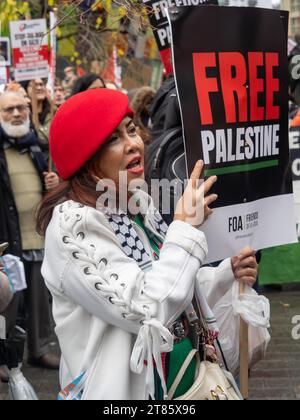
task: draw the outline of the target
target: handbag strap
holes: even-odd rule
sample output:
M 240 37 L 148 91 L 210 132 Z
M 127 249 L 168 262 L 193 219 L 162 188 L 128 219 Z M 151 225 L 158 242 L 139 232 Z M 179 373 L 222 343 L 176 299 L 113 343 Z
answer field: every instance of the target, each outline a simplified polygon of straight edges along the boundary
M 204 318 L 197 299 L 196 295 L 194 295 L 192 302 L 193 307 L 199 322 L 201 326 L 207 333 L 209 330 L 208 326 Z
M 195 355 L 198 355 L 198 350 L 196 349 L 192 349 L 186 358 L 177 375 L 168 393 L 168 400 L 172 400 L 178 387 L 188 368 Z

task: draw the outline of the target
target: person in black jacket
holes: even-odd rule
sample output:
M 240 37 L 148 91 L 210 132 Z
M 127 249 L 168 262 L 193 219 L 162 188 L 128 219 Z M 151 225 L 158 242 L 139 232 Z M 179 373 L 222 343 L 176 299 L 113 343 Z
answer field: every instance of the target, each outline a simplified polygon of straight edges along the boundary
M 289 60 L 290 82 L 290 92 L 293 100 L 299 107 L 300 105 L 300 81 L 298 73 L 297 68 L 299 68 L 300 56 L 300 33 L 295 36 L 296 45 L 297 44 L 291 52 L 288 58 Z
M 58 358 L 49 353 L 48 343 L 51 332 L 50 325 L 50 319 L 49 296 L 40 272 L 43 256 L 43 242 L 36 232 L 35 225 L 35 212 L 45 190 L 50 189 L 57 185 L 59 180 L 55 173 L 48 173 L 47 164 L 41 151 L 36 133 L 30 127 L 30 121 L 29 108 L 22 94 L 14 92 L 6 92 L 0 96 L 0 243 L 8 241 L 9 245 L 6 253 L 20 257 L 24 263 L 27 283 L 28 287 L 24 294 L 24 300 L 27 314 L 28 346 L 29 362 L 34 365 L 38 365 L 48 368 L 58 368 Z M 17 293 L 5 314 L 6 316 L 8 333 L 14 330 L 21 296 Z
M 164 81 L 154 97 L 150 111 L 151 127 L 152 140 L 156 139 L 171 129 L 182 126 L 180 112 L 179 103 L 177 95 L 176 85 L 174 75 L 170 74 Z
M 75 81 L 72 91 L 71 96 L 73 96 L 79 93 L 89 90 L 101 88 L 106 88 L 105 83 L 103 79 L 98 75 L 94 74 L 88 74 L 86 75 L 81 77 Z

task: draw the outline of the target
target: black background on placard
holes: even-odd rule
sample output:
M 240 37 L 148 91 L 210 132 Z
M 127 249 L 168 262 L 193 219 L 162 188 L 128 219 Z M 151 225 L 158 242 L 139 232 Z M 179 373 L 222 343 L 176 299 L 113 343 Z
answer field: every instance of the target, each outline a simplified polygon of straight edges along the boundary
M 149 20 L 151 25 L 153 29 L 153 31 L 159 51 L 162 51 L 167 49 L 170 48 L 170 43 L 167 42 L 166 45 L 163 46 L 160 41 L 157 30 L 163 28 L 163 29 L 168 27 L 169 25 L 167 17 L 163 18 L 163 17 L 159 20 L 157 20 L 154 13 L 150 13 L 149 16 Z M 203 3 L 199 4 L 199 6 L 194 6 L 196 7 L 203 6 L 203 4 L 208 5 L 212 5 L 217 6 L 218 4 L 218 0 L 203 0 Z M 146 3 L 145 4 L 149 9 L 150 10 L 153 4 L 158 2 L 156 1 L 158 0 L 153 0 Z M 191 7 L 189 6 L 181 6 L 184 7 Z
M 201 129 L 210 130 L 276 124 L 280 123 L 280 146 L 279 167 L 264 169 L 246 173 L 219 175 L 214 191 L 220 196 L 214 207 L 220 207 L 252 201 L 266 197 L 292 193 L 292 184 L 289 160 L 288 123 L 288 74 L 287 51 L 288 12 L 255 8 L 223 7 L 204 6 L 199 8 L 195 7 L 175 8 L 176 14 L 171 13 L 175 61 L 176 76 L 183 116 L 189 174 L 198 159 L 202 158 Z M 275 96 L 275 104 L 280 106 L 280 121 L 267 121 L 232 124 L 226 124 L 222 94 L 211 94 L 214 119 L 214 126 L 201 126 L 201 122 L 194 77 L 192 56 L 193 52 L 234 52 L 241 52 L 245 55 L 249 52 L 278 52 L 280 56 L 279 78 L 280 82 L 280 94 Z M 265 160 L 279 158 L 276 156 L 252 160 L 244 163 L 253 163 Z M 230 164 L 213 164 L 205 169 L 221 167 Z M 212 77 L 218 73 L 211 70 L 208 76 Z M 233 166 L 244 162 L 232 162 Z
M 300 148 L 298 149 L 290 149 L 290 153 L 291 167 L 292 165 L 293 161 L 297 159 L 300 159 Z M 294 127 L 289 130 L 298 133 L 299 143 L 300 141 L 300 127 Z M 295 176 L 297 175 L 293 172 L 292 171 L 293 181 L 300 181 L 300 176 Z

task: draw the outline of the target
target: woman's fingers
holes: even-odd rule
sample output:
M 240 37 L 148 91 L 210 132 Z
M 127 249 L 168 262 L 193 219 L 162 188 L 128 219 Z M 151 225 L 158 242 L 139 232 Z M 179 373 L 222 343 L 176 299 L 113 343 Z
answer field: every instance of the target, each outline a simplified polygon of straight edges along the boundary
M 213 212 L 209 207 L 218 197 L 216 194 L 207 195 L 213 185 L 217 180 L 216 176 L 211 177 L 203 183 L 199 189 L 199 182 L 203 170 L 204 164 L 203 160 L 199 160 L 196 164 L 192 173 L 188 184 L 181 198 L 178 203 L 176 208 L 174 220 L 180 220 L 188 223 L 195 227 L 200 227 L 203 223 Z
M 204 164 L 203 160 L 199 160 L 196 164 L 192 173 L 190 177 L 190 181 L 193 188 L 197 189 L 199 185 L 199 180 L 201 177 L 202 172 L 204 167 Z M 209 192 L 212 187 L 217 180 L 217 176 L 211 176 L 201 185 L 203 185 L 203 189 L 202 193 L 205 195 Z
M 208 206 L 209 206 L 218 199 L 218 195 L 216 194 L 212 194 L 206 197 L 205 198 L 205 205 Z
M 239 265 L 241 267 L 246 267 L 257 268 L 258 265 L 255 257 L 251 256 L 252 257 L 247 257 L 244 259 L 240 260 Z
M 252 248 L 250 247 L 246 247 L 240 251 L 239 256 L 240 260 L 242 260 L 249 257 L 254 256 L 255 256 L 256 251 Z
M 239 257 L 237 256 L 235 256 L 231 258 L 232 267 L 232 271 L 235 272 L 236 268 L 237 269 L 239 261 Z
M 44 175 L 46 190 L 48 190 L 52 189 L 58 185 L 59 183 L 59 179 L 56 173 L 52 172 L 48 173 L 49 172 L 45 172 Z
M 196 180 L 200 178 L 201 174 L 204 164 L 203 160 L 198 160 L 200 161 L 197 161 L 193 170 L 190 177 L 191 180 Z
M 217 176 L 210 176 L 203 184 L 203 190 L 204 196 L 208 194 L 213 185 L 215 184 L 217 180 Z
M 213 210 L 209 208 L 205 209 L 204 217 L 204 221 L 206 221 L 209 217 L 210 216 L 213 214 Z
M 236 273 L 236 277 L 240 278 L 247 277 L 251 277 L 256 279 L 257 275 L 257 270 L 249 267 L 248 268 L 238 269 Z
M 247 284 L 253 286 L 257 278 L 258 272 L 258 265 L 255 256 L 255 250 L 250 247 L 246 247 L 239 252 L 239 254 L 231 259 L 232 269 L 236 278 L 239 282 Z
M 190 181 L 192 186 L 192 188 L 197 189 L 198 187 L 198 183 L 203 169 L 204 163 L 202 160 L 198 160 L 196 164 L 190 177 Z

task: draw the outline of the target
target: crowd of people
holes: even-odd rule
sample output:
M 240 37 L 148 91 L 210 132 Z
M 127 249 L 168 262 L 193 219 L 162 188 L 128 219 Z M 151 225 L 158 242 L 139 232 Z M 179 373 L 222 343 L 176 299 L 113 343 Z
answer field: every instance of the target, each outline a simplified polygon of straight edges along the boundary
M 119 172 L 127 171 L 129 185 L 132 180 L 151 178 L 157 174 L 153 165 L 163 139 L 170 133 L 173 142 L 160 163 L 160 177 L 176 178 L 181 169 L 172 172 L 174 160 L 184 152 L 178 99 L 173 75 L 166 78 L 158 92 L 147 86 L 132 92 L 125 92 L 114 84 L 93 73 L 78 78 L 72 67 L 67 67 L 64 80 L 56 80 L 53 92 L 48 91 L 45 79 L 36 79 L 25 83 L 9 82 L 0 96 L 0 243 L 9 243 L 5 253 L 19 258 L 25 269 L 27 289 L 13 294 L 4 264 L 0 264 L 0 310 L 6 319 L 7 337 L 13 336 L 16 324 L 27 330 L 28 364 L 53 369 L 61 368 L 60 377 L 62 390 L 83 375 L 87 376 L 81 399 L 162 399 L 192 347 L 188 336 L 185 311 L 196 294 L 210 316 L 209 308 L 228 291 L 234 280 L 253 286 L 257 278 L 257 263 L 254 250 L 249 248 L 213 267 L 202 267 L 207 253 L 207 243 L 200 227 L 212 213 L 211 206 L 218 197 L 210 191 L 218 178 L 212 176 L 198 189 L 198 182 L 204 163 L 198 162 L 179 203 L 168 215 L 160 215 L 145 193 L 129 192 L 139 203 L 139 210 L 135 216 L 128 210 L 97 207 L 97 184 L 102 178 L 113 180 L 118 187 Z M 202 217 L 195 222 L 186 214 L 184 203 L 190 200 L 202 209 Z M 182 395 L 193 383 L 195 367 L 192 363 L 176 394 Z M 52 338 L 54 323 L 62 354 L 61 360 L 51 352 L 49 345 Z M 0 378 L 6 381 L 6 374 L 0 367 Z M 296 94 L 293 100 L 300 107 Z

